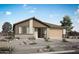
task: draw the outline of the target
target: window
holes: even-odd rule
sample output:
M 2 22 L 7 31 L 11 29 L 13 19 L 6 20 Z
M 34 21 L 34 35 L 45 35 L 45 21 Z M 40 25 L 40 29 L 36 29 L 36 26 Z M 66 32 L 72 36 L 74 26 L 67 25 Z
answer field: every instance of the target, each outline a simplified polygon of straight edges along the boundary
M 33 34 L 34 33 L 34 29 L 33 27 L 30 31 L 29 27 L 24 26 L 20 26 L 22 27 L 19 27 L 19 34 Z M 37 29 L 36 28 L 36 30 L 37 30 Z
M 26 30 L 27 34 L 29 34 L 29 27 L 26 27 L 27 32 Z
M 22 32 L 22 27 L 19 27 L 19 34 L 23 33 Z
M 22 34 L 27 34 L 27 27 L 23 26 L 22 29 Z
M 28 27 L 24 26 L 20 27 L 19 28 L 19 34 L 28 34 L 29 32 L 29 31 Z

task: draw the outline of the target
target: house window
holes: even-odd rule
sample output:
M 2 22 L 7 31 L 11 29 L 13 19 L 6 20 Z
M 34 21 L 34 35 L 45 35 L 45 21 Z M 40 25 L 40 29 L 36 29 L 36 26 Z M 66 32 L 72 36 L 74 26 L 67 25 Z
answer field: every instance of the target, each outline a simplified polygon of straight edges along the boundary
M 24 26 L 20 27 L 19 28 L 19 34 L 28 34 L 29 32 L 29 31 L 28 27 Z
M 29 33 L 29 27 L 26 27 L 26 31 L 28 35 Z
M 22 27 L 19 27 L 19 34 L 23 33 L 22 32 Z
M 23 26 L 22 29 L 22 34 L 27 34 L 27 27 Z

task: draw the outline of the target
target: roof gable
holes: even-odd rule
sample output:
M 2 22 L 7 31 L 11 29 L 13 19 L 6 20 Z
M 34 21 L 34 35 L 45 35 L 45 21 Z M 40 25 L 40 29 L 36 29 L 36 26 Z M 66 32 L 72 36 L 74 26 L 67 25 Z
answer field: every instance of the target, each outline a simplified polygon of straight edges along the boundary
M 61 26 L 57 25 L 44 22 L 41 21 L 34 17 L 28 19 L 26 19 L 17 23 L 14 24 L 14 26 L 21 23 L 28 21 L 32 19 L 38 22 L 39 22 L 44 25 L 51 28 L 63 28 Z
M 27 19 L 26 19 L 22 21 L 15 23 L 14 26 L 21 23 L 28 21 L 33 19 L 34 20 L 41 23 L 42 24 L 49 27 L 48 25 L 43 22 L 39 20 L 34 17 L 31 18 Z

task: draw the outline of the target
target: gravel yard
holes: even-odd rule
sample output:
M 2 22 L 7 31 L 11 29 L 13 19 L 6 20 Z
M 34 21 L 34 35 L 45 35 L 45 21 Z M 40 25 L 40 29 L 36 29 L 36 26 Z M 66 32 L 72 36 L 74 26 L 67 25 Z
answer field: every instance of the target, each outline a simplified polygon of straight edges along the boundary
M 17 40 L 19 39 L 15 39 L 9 42 L 4 42 L 0 41 L 0 47 L 12 47 L 14 49 L 12 53 L 15 54 L 20 54 L 33 53 L 42 53 L 45 51 L 41 51 L 42 48 L 43 50 L 46 46 L 50 46 L 53 50 L 53 52 L 56 51 L 60 51 L 69 50 L 73 50 L 77 48 L 74 47 L 73 49 L 72 46 L 79 45 L 79 40 L 75 40 L 74 42 L 74 40 L 70 40 L 68 39 L 69 42 L 63 42 L 58 40 L 54 40 L 47 42 L 43 40 L 45 39 L 38 39 L 34 41 L 31 41 L 27 39 L 21 39 Z M 40 52 L 39 51 L 40 49 Z

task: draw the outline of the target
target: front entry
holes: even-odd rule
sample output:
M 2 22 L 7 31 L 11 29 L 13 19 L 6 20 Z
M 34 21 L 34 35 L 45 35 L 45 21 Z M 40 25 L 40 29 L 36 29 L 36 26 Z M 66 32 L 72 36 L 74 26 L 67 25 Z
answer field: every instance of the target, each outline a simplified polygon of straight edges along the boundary
M 37 29 L 38 33 L 38 38 L 44 38 L 45 34 L 45 28 L 39 28 Z

